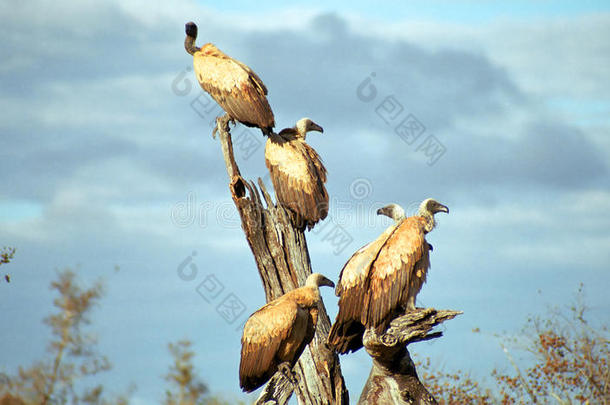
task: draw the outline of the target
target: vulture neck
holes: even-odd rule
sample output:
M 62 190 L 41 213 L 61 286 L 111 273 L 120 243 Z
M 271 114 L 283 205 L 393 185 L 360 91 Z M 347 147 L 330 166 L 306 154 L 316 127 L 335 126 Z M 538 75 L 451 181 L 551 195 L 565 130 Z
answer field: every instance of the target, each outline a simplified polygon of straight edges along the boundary
M 298 129 L 295 127 L 290 127 L 292 128 L 288 128 L 284 129 L 277 134 L 272 134 L 276 136 L 273 136 L 272 137 L 279 141 L 281 139 L 288 142 L 298 140 L 304 140 L 305 136 L 302 136 Z M 277 135 L 280 138 L 276 138 Z
M 395 224 L 398 224 L 406 218 L 403 212 L 398 214 L 394 214 L 392 217 L 392 218 L 395 222 Z
M 187 35 L 185 39 L 184 44 L 186 50 L 189 54 L 194 55 L 195 52 L 199 51 L 199 48 L 196 47 L 195 42 L 196 38 L 191 36 Z
M 419 216 L 423 217 L 425 221 L 425 232 L 427 233 L 431 231 L 435 228 L 436 224 L 434 217 L 432 213 L 425 209 L 424 210 L 420 209 L 418 215 L 419 213 Z
M 306 129 L 305 131 L 300 130 L 297 128 L 295 128 L 295 138 L 300 140 L 305 141 L 307 133 Z
M 316 305 L 320 299 L 319 286 L 314 282 L 312 283 L 306 283 L 304 287 L 294 290 L 296 293 L 294 298 L 299 305 L 306 307 L 311 307 Z

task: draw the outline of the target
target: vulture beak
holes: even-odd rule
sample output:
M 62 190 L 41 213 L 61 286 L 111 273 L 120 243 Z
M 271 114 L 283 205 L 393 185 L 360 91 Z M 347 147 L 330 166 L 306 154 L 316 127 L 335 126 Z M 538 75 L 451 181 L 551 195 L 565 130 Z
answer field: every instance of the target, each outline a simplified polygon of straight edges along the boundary
M 383 207 L 379 209 L 378 208 L 377 213 L 376 211 L 377 215 L 381 215 L 390 216 L 388 211 L 388 207 Z
M 325 277 L 323 277 L 320 281 L 320 286 L 328 286 L 334 288 L 335 286 L 334 282 L 329 279 Z
M 449 212 L 449 208 L 447 206 L 440 204 L 439 203 L 436 212 L 444 212 L 448 214 Z
M 309 127 L 309 130 L 312 131 L 317 131 L 321 133 L 323 133 L 324 132 L 322 127 L 313 122 L 312 121 Z

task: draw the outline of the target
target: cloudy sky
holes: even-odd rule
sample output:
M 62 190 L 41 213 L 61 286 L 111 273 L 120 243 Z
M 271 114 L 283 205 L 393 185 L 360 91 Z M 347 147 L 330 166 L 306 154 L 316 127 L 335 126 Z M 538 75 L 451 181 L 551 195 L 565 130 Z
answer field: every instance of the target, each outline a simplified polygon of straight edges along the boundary
M 102 352 L 114 362 L 114 370 L 99 379 L 114 393 L 135 382 L 137 404 L 157 403 L 164 393 L 163 377 L 171 361 L 165 345 L 183 337 L 193 340 L 198 370 L 215 392 L 243 399 L 238 386 L 240 324 L 265 301 L 262 287 L 227 189 L 227 177 L 218 142 L 210 137 L 212 119 L 220 112 L 199 89 L 191 70 L 192 58 L 183 50 L 184 22 L 194 20 L 199 26 L 199 44 L 209 41 L 254 69 L 265 82 L 279 129 L 307 115 L 325 128 L 324 134 L 313 133 L 309 139 L 329 168 L 330 216 L 307 236 L 314 269 L 334 279 L 351 253 L 380 234 L 390 221 L 373 215 L 381 205 L 397 201 L 412 214 L 421 200 L 433 196 L 452 209 L 428 238 L 435 247 L 428 282 L 418 298 L 419 305 L 464 310 L 464 315 L 444 325 L 445 338 L 411 347 L 416 355 L 429 356 L 449 370 L 460 368 L 484 375 L 493 367 L 507 368 L 496 333 L 517 334 L 528 315 L 569 302 L 582 281 L 594 321 L 608 324 L 610 308 L 606 290 L 610 284 L 610 5 L 601 1 L 520 1 L 509 6 L 495 1 L 390 1 L 372 6 L 365 1 L 339 2 L 218 2 L 177 1 L 165 6 L 152 6 L 148 1 L 4 1 L 0 7 L 0 89 L 0 244 L 18 248 L 14 262 L 2 269 L 12 274 L 12 283 L 0 285 L 2 372 L 11 373 L 44 355 L 48 332 L 41 321 L 49 312 L 53 296 L 47 287 L 59 268 L 75 268 L 85 283 L 103 277 L 108 292 L 92 316 Z M 235 128 L 237 160 L 247 178 L 265 177 L 261 133 L 239 126 Z M 340 359 L 352 398 L 356 400 L 369 372 L 370 358 L 362 352 Z M 336 298 L 329 288 L 322 292 L 331 318 L 336 315 Z M 228 317 L 222 305 L 237 299 L 242 309 Z

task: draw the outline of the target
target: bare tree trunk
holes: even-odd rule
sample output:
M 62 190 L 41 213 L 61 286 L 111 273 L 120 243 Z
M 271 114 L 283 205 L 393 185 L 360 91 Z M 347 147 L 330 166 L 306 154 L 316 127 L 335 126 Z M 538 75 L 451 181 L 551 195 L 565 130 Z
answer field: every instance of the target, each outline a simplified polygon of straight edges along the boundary
M 377 335 L 373 329 L 367 329 L 362 340 L 369 355 L 373 358 L 373 366 L 358 403 L 360 405 L 387 404 L 431 405 L 438 403 L 422 384 L 418 378 L 414 364 L 406 347 L 410 343 L 441 337 L 441 332 L 429 333 L 433 327 L 460 314 L 460 311 L 444 311 L 427 308 L 410 312 L 393 320 L 387 330 L 382 335 Z
M 217 119 L 217 126 L 227 171 L 230 179 L 229 188 L 234 202 L 240 215 L 244 232 L 255 259 L 268 302 L 304 284 L 307 277 L 312 273 L 307 245 L 304 233 L 293 226 L 288 212 L 280 205 L 276 206 L 259 178 L 260 193 L 256 185 L 242 178 L 234 158 L 228 115 Z M 319 307 L 318 323 L 314 339 L 304 351 L 294 369 L 297 375 L 298 386 L 294 388 L 300 404 L 349 404 L 349 399 L 337 354 L 327 346 L 326 342 L 330 327 L 330 321 L 323 304 Z M 286 380 L 281 373 L 276 373 L 259 398 L 256 404 L 285 404 L 293 392 L 292 384 Z

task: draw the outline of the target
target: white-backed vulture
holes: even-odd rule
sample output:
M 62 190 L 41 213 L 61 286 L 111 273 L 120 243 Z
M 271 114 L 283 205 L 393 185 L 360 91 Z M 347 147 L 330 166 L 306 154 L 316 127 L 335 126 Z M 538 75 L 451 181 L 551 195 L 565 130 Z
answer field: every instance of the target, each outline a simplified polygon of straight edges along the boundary
M 311 229 L 318 222 L 324 219 L 328 213 L 328 193 L 324 185 L 326 181 L 326 170 L 318 153 L 304 141 L 308 131 L 324 132 L 323 128 L 308 118 L 301 118 L 294 127 L 281 130 L 279 134 L 270 134 L 265 147 L 265 159 L 278 200 L 283 206 L 292 212 L 294 225 L 301 229 Z
M 271 133 L 274 126 L 274 116 L 266 97 L 267 90 L 261 79 L 245 64 L 226 55 L 212 44 L 208 43 L 199 48 L 194 45 L 197 35 L 197 26 L 192 21 L 185 25 L 186 35 L 185 48 L 189 54 L 193 55 L 193 63 L 196 76 L 201 86 L 228 114 L 234 120 L 238 121 L 247 126 L 260 128 L 265 135 Z
M 327 286 L 334 287 L 334 283 L 319 273 L 313 273 L 308 277 L 304 286 L 289 292 L 267 304 L 251 315 L 244 325 L 239 373 L 240 385 L 243 391 L 248 392 L 254 391 L 265 383 L 280 369 L 284 372 L 291 370 L 305 348 L 313 338 L 317 324 L 318 306 L 321 300 L 318 286 Z
M 435 227 L 434 214 L 440 212 L 448 213 L 450 209 L 433 199 L 426 199 L 420 205 L 417 215 L 405 218 L 404 210 L 396 204 L 391 204 L 378 210 L 376 214 L 385 215 L 393 219 L 394 223 L 389 227 L 374 241 L 355 252 L 342 269 L 335 293 L 339 297 L 339 312 L 329 335 L 329 342 L 340 354 L 355 351 L 362 347 L 362 336 L 366 328 L 373 328 L 381 334 L 396 315 L 415 309 L 415 299 L 425 281 L 429 265 L 429 252 L 431 248 L 424 236 Z

